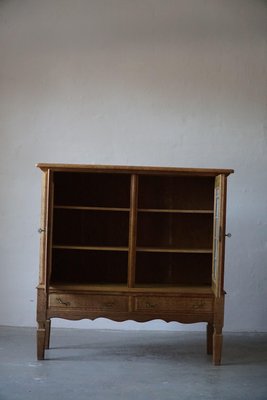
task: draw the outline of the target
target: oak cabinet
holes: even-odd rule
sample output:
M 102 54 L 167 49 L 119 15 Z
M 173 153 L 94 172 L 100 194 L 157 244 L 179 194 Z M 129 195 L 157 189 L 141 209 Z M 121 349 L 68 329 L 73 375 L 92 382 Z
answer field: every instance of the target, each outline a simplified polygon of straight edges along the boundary
M 207 352 L 213 355 L 213 361 L 217 366 L 221 360 L 223 318 L 224 314 L 224 253 L 226 206 L 226 178 L 234 170 L 107 166 L 55 164 L 38 164 L 43 176 L 42 195 L 40 262 L 40 275 L 37 302 L 37 359 L 44 359 L 45 349 L 49 348 L 50 326 L 52 318 L 76 319 L 105 317 L 118 321 L 128 320 L 145 321 L 156 319 L 186 323 L 207 322 Z

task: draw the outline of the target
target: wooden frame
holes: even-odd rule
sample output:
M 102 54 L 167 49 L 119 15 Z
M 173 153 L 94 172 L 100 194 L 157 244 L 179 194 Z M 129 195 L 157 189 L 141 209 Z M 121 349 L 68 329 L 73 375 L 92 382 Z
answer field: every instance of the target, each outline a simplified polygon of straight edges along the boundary
M 118 321 L 129 319 L 146 321 L 157 318 L 185 323 L 207 322 L 207 352 L 213 355 L 213 363 L 218 366 L 221 361 L 224 308 L 224 243 L 226 212 L 226 177 L 234 170 L 140 167 L 51 164 L 37 164 L 43 172 L 41 221 L 40 272 L 37 301 L 37 358 L 43 360 L 49 346 L 51 319 L 55 317 L 73 319 L 106 317 Z

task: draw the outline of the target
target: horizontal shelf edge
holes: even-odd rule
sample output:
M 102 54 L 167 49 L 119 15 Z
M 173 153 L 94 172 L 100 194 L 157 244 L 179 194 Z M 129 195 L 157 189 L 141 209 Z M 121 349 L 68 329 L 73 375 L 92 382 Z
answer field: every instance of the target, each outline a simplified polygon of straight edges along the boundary
M 209 286 L 196 286 L 174 285 L 156 285 L 158 284 L 144 285 L 140 284 L 133 287 L 129 287 L 125 284 L 77 284 L 59 283 L 51 282 L 49 289 L 51 292 L 55 292 L 59 290 L 66 291 L 64 290 L 70 291 L 107 292 L 124 292 L 129 295 L 136 293 L 146 293 L 153 294 L 153 292 L 172 293 L 195 293 L 204 293 L 211 294 L 213 289 Z
M 199 210 L 191 209 L 193 210 L 177 209 L 151 209 L 141 208 L 137 210 L 139 211 L 137 212 L 141 212 L 160 213 L 179 213 L 198 214 L 212 214 L 215 212 L 212 210 Z
M 54 208 L 57 209 L 71 209 L 76 210 L 101 211 L 114 211 L 125 212 L 129 212 L 130 210 L 130 208 L 110 207 L 103 207 L 85 206 L 68 206 L 58 205 L 54 205 Z
M 74 246 L 68 245 L 70 246 L 60 245 L 53 245 L 52 248 L 54 249 L 58 249 L 77 250 L 89 250 L 104 251 L 119 251 L 124 252 L 122 251 L 128 252 L 128 247 L 124 247 L 108 246 Z
M 170 248 L 152 247 L 137 247 L 136 250 L 138 252 L 155 252 L 178 253 L 205 253 L 210 254 L 212 253 L 212 249 L 184 249 Z

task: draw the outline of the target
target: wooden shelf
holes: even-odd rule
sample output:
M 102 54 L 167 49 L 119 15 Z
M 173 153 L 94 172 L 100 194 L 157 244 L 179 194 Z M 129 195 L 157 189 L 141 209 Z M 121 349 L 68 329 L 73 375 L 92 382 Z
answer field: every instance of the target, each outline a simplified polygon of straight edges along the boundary
M 113 291 L 117 292 L 122 291 L 128 291 L 128 289 L 127 284 L 121 283 L 123 284 L 115 283 L 117 284 L 111 283 L 102 283 L 88 284 L 80 283 L 82 284 L 77 283 L 57 282 L 51 282 L 50 285 L 49 289 L 51 292 L 60 290 L 65 291 L 101 291 L 101 292 L 106 290 L 109 291 Z
M 81 246 L 63 245 L 53 245 L 53 249 L 61 249 L 78 250 L 82 250 L 89 251 L 87 250 L 100 251 L 121 251 L 126 252 L 128 251 L 128 247 L 110 246 Z
M 57 209 L 65 209 L 76 210 L 101 211 L 108 211 L 129 212 L 130 210 L 130 208 L 109 207 L 83 206 L 73 206 L 71 205 L 67 206 L 59 205 L 55 205 L 54 208 Z
M 142 212 L 159 213 L 173 213 L 190 214 L 213 214 L 214 211 L 212 210 L 203 210 L 179 209 L 163 209 L 145 208 L 142 208 L 138 209 L 138 212 Z
M 212 253 L 212 249 L 189 249 L 179 248 L 159 247 L 138 247 L 135 249 L 139 252 L 149 252 L 156 253 L 154 252 L 161 253 L 203 253 L 208 254 Z
M 212 294 L 212 290 L 211 286 L 205 285 L 190 285 L 160 284 L 156 284 L 152 283 L 154 284 L 136 284 L 134 288 L 130 290 L 132 290 L 139 291 L 137 290 L 152 292 L 150 291 L 157 292 L 163 292 L 190 293 L 199 293 Z
M 71 284 L 63 282 L 61 283 L 57 282 L 50 282 L 49 292 L 57 291 L 68 291 L 72 292 L 79 291 L 90 291 L 102 292 L 106 291 L 119 292 L 129 292 L 133 293 L 138 292 L 147 292 L 151 293 L 151 291 L 156 292 L 163 292 L 188 293 L 199 293 L 212 294 L 212 287 L 205 285 L 197 285 L 191 286 L 187 285 L 163 284 L 138 284 L 133 287 L 129 288 L 126 284 L 109 284 L 105 283 L 101 284 L 77 284 L 71 283 Z

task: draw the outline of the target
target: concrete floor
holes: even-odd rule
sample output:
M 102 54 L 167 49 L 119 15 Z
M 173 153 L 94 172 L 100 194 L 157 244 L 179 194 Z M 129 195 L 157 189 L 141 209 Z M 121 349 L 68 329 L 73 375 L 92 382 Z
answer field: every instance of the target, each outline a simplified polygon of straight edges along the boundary
M 224 400 L 267 400 L 267 334 L 224 334 L 223 365 L 215 368 L 211 362 L 211 357 L 205 354 L 205 333 L 193 333 L 146 331 L 108 331 L 65 329 L 52 329 L 51 348 L 47 353 L 47 361 L 35 361 L 35 330 L 31 328 L 0 327 L 0 400 L 46 400 L 50 399 L 75 400 L 91 399 L 96 400 L 175 400 L 203 399 Z

